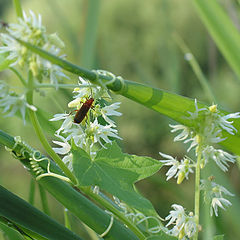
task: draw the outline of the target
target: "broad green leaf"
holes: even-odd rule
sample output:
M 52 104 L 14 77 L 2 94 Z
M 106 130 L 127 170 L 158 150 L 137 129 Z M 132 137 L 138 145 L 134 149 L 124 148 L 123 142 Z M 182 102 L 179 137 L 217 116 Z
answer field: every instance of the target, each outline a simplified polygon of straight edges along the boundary
M 224 240 L 224 235 L 216 235 L 218 236 L 214 236 L 214 240 Z
M 239 69 L 240 61 L 240 46 L 239 44 L 240 40 L 240 36 L 239 32 L 231 20 L 222 8 L 219 1 L 213 0 L 194 0 L 193 2 L 196 7 L 197 12 L 220 50 L 232 68 L 240 79 L 240 67 Z
M 90 156 L 83 150 L 76 147 L 72 150 L 73 156 L 73 171 L 79 182 L 79 186 L 94 186 L 96 185 L 117 197 L 132 207 L 135 208 L 148 215 L 156 215 L 156 213 L 150 202 L 134 190 L 133 184 L 138 181 L 154 174 L 162 167 L 162 163 L 149 157 L 143 157 L 134 155 L 124 154 L 115 142 L 112 144 L 106 144 L 107 149 L 103 149 L 98 152 L 94 160 L 91 160 Z
M 191 122 L 187 117 L 189 116 L 188 112 L 194 112 L 195 110 L 194 100 L 189 98 L 185 97 L 163 90 L 155 88 L 134 82 L 123 80 L 116 79 L 115 82 L 107 86 L 111 89 L 111 90 L 145 106 L 169 117 L 178 122 L 191 128 Z M 18 39 L 16 40 L 18 41 L 32 51 L 44 58 L 70 72 L 81 76 L 88 79 L 94 83 L 97 77 L 95 73 L 86 69 L 80 67 L 71 63 L 28 43 Z M 240 134 L 231 135 L 225 131 L 223 137 L 226 137 L 226 140 L 218 143 L 223 146 L 237 155 L 240 155 Z M 234 120 L 234 125 L 236 129 L 240 130 L 240 120 Z M 100 77 L 103 81 L 110 80 L 109 77 L 103 76 L 101 75 Z M 207 105 L 200 103 L 198 103 L 199 108 L 203 107 L 207 107 Z M 226 112 L 222 111 L 222 113 L 227 114 Z
M 15 223 L 39 234 L 49 239 L 64 240 L 70 239 L 68 240 L 81 240 L 81 238 L 63 226 L 58 223 L 47 215 L 43 213 L 28 203 L 7 190 L 0 185 L 0 215 L 1 215 Z
M 168 235 L 163 232 L 158 233 L 157 235 L 148 237 L 148 238 L 145 239 L 147 240 L 177 240 L 178 238 L 171 236 Z
M 0 71 L 4 71 L 3 70 L 8 68 L 9 66 L 13 61 L 8 59 L 7 58 L 8 54 L 7 53 L 4 53 L 0 54 Z

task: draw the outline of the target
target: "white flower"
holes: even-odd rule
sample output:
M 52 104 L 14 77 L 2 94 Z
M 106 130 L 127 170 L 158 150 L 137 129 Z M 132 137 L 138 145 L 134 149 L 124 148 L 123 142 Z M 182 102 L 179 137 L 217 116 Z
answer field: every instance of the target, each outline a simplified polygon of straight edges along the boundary
M 25 95 L 18 96 L 16 95 L 13 96 L 9 94 L 4 97 L 5 98 L 0 99 L 0 107 L 3 108 L 2 114 L 3 113 L 7 113 L 9 114 L 5 115 L 6 117 L 13 116 L 14 116 L 17 111 L 20 111 L 22 117 L 25 125 L 25 123 L 26 108 L 28 108 L 32 110 L 32 111 L 36 111 L 37 110 L 35 106 L 31 105 L 28 104 L 25 98 Z
M 240 118 L 240 112 L 236 112 L 238 113 L 233 113 L 223 116 L 219 118 L 218 123 L 222 129 L 226 130 L 226 131 L 232 135 L 234 135 L 234 132 L 233 131 L 237 132 L 237 130 L 233 125 L 232 127 L 233 121 L 230 121 L 229 123 L 228 119 L 239 118 Z
M 72 153 L 67 154 L 69 155 L 64 156 L 62 160 L 67 166 L 72 172 L 73 170 L 72 161 L 73 157 Z
M 114 111 L 119 108 L 120 102 L 116 102 L 112 104 L 104 107 L 100 109 L 101 113 L 101 114 L 105 121 L 109 124 L 114 127 L 116 127 L 116 126 L 113 120 L 112 120 L 107 116 L 121 116 L 122 114 L 120 112 Z
M 166 159 L 164 160 L 159 161 L 163 163 L 164 163 L 165 166 L 171 166 L 171 167 L 166 174 L 167 178 L 168 181 L 171 178 L 177 173 L 179 164 L 180 164 L 179 161 L 175 160 L 177 159 L 172 157 L 172 156 L 159 152 L 160 155 Z
M 3 46 L 0 47 L 0 53 L 8 53 L 7 59 L 11 60 L 13 62 L 9 66 L 13 66 L 17 64 L 21 67 L 27 65 L 32 72 L 34 77 L 37 79 L 41 79 L 45 77 L 50 78 L 50 82 L 57 85 L 58 79 L 63 78 L 67 78 L 67 76 L 62 72 L 60 67 L 51 63 L 48 61 L 33 53 L 19 43 L 13 38 L 17 38 L 32 44 L 55 55 L 59 56 L 60 48 L 64 46 L 63 42 L 60 39 L 55 33 L 50 35 L 46 34 L 46 29 L 42 24 L 41 15 L 36 16 L 32 11 L 29 11 L 29 15 L 28 17 L 24 11 L 23 14 L 23 18 L 18 18 L 18 23 L 14 24 L 9 24 L 9 27 L 6 29 L 8 33 L 1 33 L 1 41 Z
M 53 143 L 54 143 L 62 147 L 63 148 L 53 148 L 54 151 L 59 154 L 64 155 L 70 152 L 71 148 L 71 146 L 64 137 L 63 137 L 59 135 L 54 135 L 57 137 L 61 139 L 63 141 L 61 142 L 57 141 L 53 141 Z
M 53 118 L 48 121 L 57 121 L 65 119 L 64 120 L 64 121 L 61 126 L 56 132 L 57 135 L 59 135 L 61 131 L 65 131 L 66 133 L 70 128 L 71 130 L 71 128 L 73 124 L 73 117 L 70 115 L 65 113 L 63 114 L 56 114 L 55 113 L 54 118 Z
M 159 161 L 163 163 L 164 163 L 165 166 L 171 166 L 171 167 L 166 174 L 168 180 L 173 177 L 177 178 L 178 177 L 177 183 L 180 184 L 184 179 L 184 178 L 188 179 L 188 177 L 189 173 L 193 173 L 192 167 L 190 164 L 190 160 L 189 158 L 185 158 L 180 161 L 180 162 L 176 160 L 177 159 L 172 157 L 172 156 L 159 152 L 160 155 L 166 159 L 164 160 Z
M 214 160 L 219 167 L 225 172 L 228 170 L 228 162 L 234 163 L 236 158 L 236 157 L 222 150 L 213 148 L 212 146 L 207 146 L 207 147 L 203 149 L 202 154 L 205 161 L 206 162 L 210 160 Z
M 176 225 L 166 233 L 168 233 L 181 239 L 186 239 L 192 237 L 195 233 L 197 228 L 195 223 L 193 214 L 191 213 L 188 215 L 186 214 L 184 208 L 181 206 L 173 203 L 172 208 L 175 210 L 171 210 L 169 215 L 164 219 L 170 222 L 165 226 L 167 227 L 172 224 Z
M 119 132 L 115 129 L 114 129 L 109 125 L 104 126 L 98 123 L 97 117 L 92 124 L 91 122 L 89 127 L 86 131 L 88 135 L 93 136 L 93 143 L 97 143 L 96 142 L 100 143 L 100 144 L 103 148 L 104 146 L 102 142 L 103 139 L 104 143 L 110 143 L 113 141 L 108 138 L 111 137 L 121 139 L 117 134 Z
M 226 199 L 222 198 L 213 198 L 211 204 L 212 208 L 210 210 L 210 214 L 212 217 L 213 213 L 213 209 L 216 216 L 218 216 L 218 207 L 219 207 L 225 210 L 225 207 L 224 209 L 223 205 L 227 205 L 225 206 L 227 207 L 232 205 L 231 202 Z
M 173 125 L 169 124 L 170 127 L 174 129 L 171 130 L 171 132 L 182 131 L 181 133 L 174 138 L 174 141 L 182 141 L 189 137 L 190 133 L 190 132 L 189 128 L 183 125 Z
M 202 180 L 201 181 L 200 189 L 204 191 L 204 200 L 211 203 L 210 210 L 210 215 L 212 216 L 214 210 L 215 215 L 218 216 L 218 207 L 219 207 L 225 210 L 224 205 L 227 207 L 231 205 L 231 203 L 229 200 L 225 199 L 223 195 L 234 196 L 234 194 L 230 193 L 227 189 L 220 185 L 212 181 Z

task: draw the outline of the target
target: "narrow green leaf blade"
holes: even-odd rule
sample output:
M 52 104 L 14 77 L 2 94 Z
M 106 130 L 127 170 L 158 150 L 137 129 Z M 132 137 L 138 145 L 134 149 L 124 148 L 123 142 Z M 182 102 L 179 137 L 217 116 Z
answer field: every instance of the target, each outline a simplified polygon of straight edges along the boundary
M 171 236 L 168 235 L 163 232 L 159 233 L 155 236 L 151 236 L 145 239 L 148 240 L 177 240 L 178 238 Z
M 40 211 L 28 203 L 7 190 L 0 185 L 0 214 L 8 219 L 9 219 L 15 223 L 20 225 L 45 237 L 48 239 L 57 240 L 68 240 L 66 239 L 72 240 L 76 239 L 77 240 L 81 240 L 81 238 L 63 226 L 56 222 L 56 221 Z
M 83 150 L 79 148 L 72 149 L 73 157 L 73 171 L 81 186 L 94 186 L 96 185 L 112 194 L 132 207 L 135 208 L 148 215 L 157 215 L 151 203 L 146 199 L 136 192 L 133 186 L 135 182 L 152 175 L 158 171 L 161 167 L 162 163 L 149 157 L 141 157 L 133 155 L 123 154 L 117 144 L 115 142 L 112 144 L 106 144 L 107 149 L 100 150 L 94 160 L 91 160 L 89 155 Z
M 216 235 L 218 236 L 214 236 L 214 240 L 224 240 L 224 235 Z
M 240 77 L 240 67 L 239 69 L 240 61 L 240 46 L 239 44 L 240 40 L 240 36 L 239 32 L 236 28 L 231 20 L 224 11 L 217 0 L 194 0 L 193 2 L 196 7 L 197 12 L 213 38 L 220 50 L 236 74 Z
M 4 223 L 0 223 L 0 231 L 2 231 L 5 236 L 8 236 L 6 237 L 10 240 L 24 240 L 23 236 L 15 230 L 11 228 L 5 224 Z

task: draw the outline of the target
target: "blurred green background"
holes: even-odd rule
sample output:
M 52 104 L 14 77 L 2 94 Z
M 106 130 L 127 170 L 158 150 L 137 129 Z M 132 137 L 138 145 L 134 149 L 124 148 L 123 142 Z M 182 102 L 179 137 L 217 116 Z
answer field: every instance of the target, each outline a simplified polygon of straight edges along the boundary
M 57 32 L 66 45 L 64 51 L 69 61 L 89 69 L 104 69 L 110 71 L 127 79 L 160 88 L 210 104 L 197 78 L 173 36 L 177 33 L 185 42 L 197 60 L 211 87 L 219 105 L 226 110 L 233 112 L 239 111 L 239 81 L 220 53 L 197 15 L 191 0 L 148 0 L 49 0 L 26 0 L 22 2 L 24 10 L 28 13 L 29 9 L 41 14 L 48 33 Z M 186 152 L 186 147 L 181 143 L 173 143 L 174 135 L 170 133 L 169 123 L 173 123 L 172 120 L 120 96 L 115 96 L 116 100 L 122 102 L 120 110 L 123 114 L 117 121 L 120 135 L 123 139 L 121 143 L 125 152 L 140 155 L 148 155 L 160 160 L 159 151 L 176 156 L 180 159 Z M 168 213 L 172 204 L 183 204 L 187 211 L 193 211 L 193 176 L 178 187 L 175 180 L 165 181 L 166 167 L 154 176 L 137 184 L 140 191 L 151 201 L 161 216 L 165 217 Z M 0 183 L 7 188 L 23 198 L 28 199 L 30 177 L 20 163 L 13 158 L 1 146 L 0 177 Z M 35 104 L 49 113 L 49 118 L 56 114 L 67 110 L 67 104 L 71 99 L 71 91 L 61 91 L 57 92 L 50 90 L 45 92 L 46 97 L 36 94 Z M 43 150 L 30 125 L 23 126 L 21 120 L 17 118 L 5 118 L 1 116 L 0 121 L 1 129 L 15 136 L 19 135 L 34 147 Z M 227 212 L 220 211 L 220 218 L 212 218 L 216 223 L 216 234 L 226 233 L 226 239 L 240 239 L 240 225 L 230 213 L 228 208 Z M 238 204 L 240 199 L 239 170 L 236 165 L 230 167 L 225 181 L 230 183 L 234 190 L 236 200 L 233 204 Z M 237 27 L 240 26 L 239 4 L 235 0 L 223 0 L 222 5 Z M 0 18 L 5 21 L 10 22 L 16 21 L 15 13 L 12 5 L 12 1 L 0 0 Z M 49 196 L 50 209 L 53 216 L 62 223 L 63 219 L 62 206 Z M 13 85 L 16 91 L 21 91 L 21 86 L 12 73 L 8 71 L 0 72 L 0 80 L 6 80 Z M 76 83 L 78 78 L 70 74 L 70 79 L 67 83 Z M 80 232 L 83 227 L 76 224 L 75 231 Z M 36 205 L 41 208 L 38 194 L 37 196 Z M 79 222 L 73 217 L 74 223 Z M 50 132 L 48 138 L 51 142 Z M 90 239 L 86 234 L 85 238 Z

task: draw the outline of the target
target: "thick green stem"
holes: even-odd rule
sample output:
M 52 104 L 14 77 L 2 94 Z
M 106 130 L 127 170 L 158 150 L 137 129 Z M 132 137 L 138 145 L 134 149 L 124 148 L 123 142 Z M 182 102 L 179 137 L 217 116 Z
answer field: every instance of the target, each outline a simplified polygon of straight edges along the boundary
M 35 189 L 35 181 L 32 177 L 30 185 L 29 197 L 28 201 L 32 206 L 34 203 Z
M 39 122 L 36 114 L 33 110 L 29 109 L 29 117 L 31 122 L 33 126 L 37 136 L 41 142 L 44 148 L 49 155 L 58 165 L 66 175 L 72 182 L 75 186 L 77 183 L 77 181 L 75 177 L 65 164 L 63 162 L 61 159 L 54 151 L 51 147 L 46 138 Z M 27 95 L 27 100 L 28 104 L 33 105 L 33 80 L 32 75 L 29 71 L 28 87 L 29 89 Z
M 71 226 L 69 216 L 68 209 L 66 208 L 64 208 L 64 223 L 65 227 L 69 229 L 70 230 L 71 230 Z
M 201 139 L 198 147 L 197 150 L 197 161 L 195 177 L 195 205 L 194 203 L 195 209 L 195 218 L 197 229 L 193 239 L 196 240 L 198 239 L 199 220 L 200 206 L 200 165 L 202 152 Z
M 43 212 L 48 215 L 50 216 L 50 212 L 48 204 L 47 199 L 46 193 L 43 187 L 39 184 L 38 187 L 39 185 L 39 191 L 42 204 Z
M 112 204 L 98 194 L 94 193 L 90 187 L 81 187 L 80 190 L 87 195 L 93 199 L 97 202 L 102 206 L 111 212 L 121 220 L 124 224 L 128 226 L 128 227 L 132 232 L 136 234 L 137 237 L 141 240 L 142 240 L 146 239 L 145 235 L 130 221 L 126 218 L 124 214 L 116 209 Z
M 13 67 L 9 67 L 10 70 L 14 72 L 25 87 L 27 86 L 27 82 L 26 81 L 18 71 Z
M 23 14 L 21 5 L 20 0 L 13 0 L 13 2 L 15 9 L 17 17 L 22 18 L 23 18 Z

